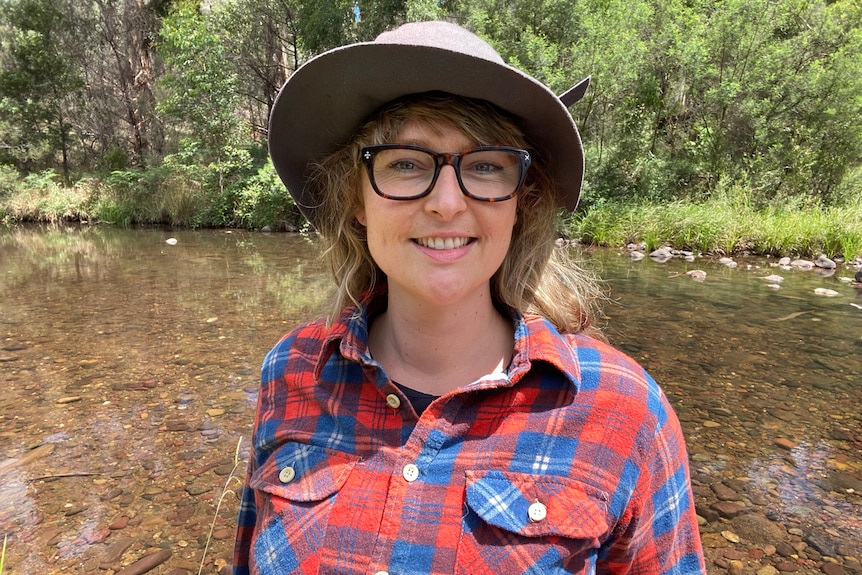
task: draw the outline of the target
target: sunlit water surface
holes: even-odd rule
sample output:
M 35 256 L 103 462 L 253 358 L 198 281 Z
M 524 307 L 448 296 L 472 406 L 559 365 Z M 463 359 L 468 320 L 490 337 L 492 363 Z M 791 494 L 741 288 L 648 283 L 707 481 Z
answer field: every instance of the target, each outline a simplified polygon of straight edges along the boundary
M 153 574 L 179 568 L 196 573 L 206 547 L 205 572 L 212 572 L 229 562 L 237 503 L 232 494 L 243 474 L 262 355 L 291 327 L 324 311 L 331 295 L 330 279 L 318 260 L 318 244 L 302 236 L 234 231 L 192 231 L 16 228 L 0 232 L 0 536 L 8 534 L 7 573 L 85 573 L 120 567 L 120 560 L 161 552 L 172 557 Z M 845 542 L 862 541 L 862 510 L 858 482 L 862 476 L 862 292 L 839 278 L 852 276 L 853 270 L 839 270 L 832 276 L 773 267 L 767 259 L 740 260 L 736 269 L 711 260 L 634 261 L 617 250 L 599 250 L 581 254 L 605 280 L 612 299 L 605 308 L 608 339 L 644 364 L 664 388 L 682 420 L 698 487 L 726 480 L 773 520 Z M 777 290 L 763 277 L 772 274 L 784 276 Z M 705 270 L 705 281 L 694 281 L 686 271 Z M 818 287 L 836 291 L 834 298 L 814 294 Z

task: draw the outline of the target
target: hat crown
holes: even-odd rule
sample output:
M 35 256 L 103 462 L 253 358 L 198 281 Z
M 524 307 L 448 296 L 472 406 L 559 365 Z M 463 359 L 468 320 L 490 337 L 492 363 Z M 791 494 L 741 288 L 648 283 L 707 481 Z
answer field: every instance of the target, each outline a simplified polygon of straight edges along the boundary
M 471 32 L 457 25 L 443 21 L 410 22 L 395 29 L 381 33 L 374 41 L 375 44 L 385 44 L 419 46 L 442 49 L 484 59 L 499 64 L 504 64 L 502 57 L 485 41 Z

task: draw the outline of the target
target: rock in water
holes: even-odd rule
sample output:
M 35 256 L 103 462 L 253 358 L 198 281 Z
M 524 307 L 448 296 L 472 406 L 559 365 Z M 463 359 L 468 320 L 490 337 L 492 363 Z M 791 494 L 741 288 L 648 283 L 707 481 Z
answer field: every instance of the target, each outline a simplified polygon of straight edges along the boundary
M 814 265 L 820 268 L 827 269 L 834 269 L 837 267 L 835 262 L 823 254 L 821 254 L 814 263 Z
M 153 569 L 166 561 L 172 556 L 172 552 L 168 548 L 146 556 L 116 573 L 116 575 L 141 575 Z

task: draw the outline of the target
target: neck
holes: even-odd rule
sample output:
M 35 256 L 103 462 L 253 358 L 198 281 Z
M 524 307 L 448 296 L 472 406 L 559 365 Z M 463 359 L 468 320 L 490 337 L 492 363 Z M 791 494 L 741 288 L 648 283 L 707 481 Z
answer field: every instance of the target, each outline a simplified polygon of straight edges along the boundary
M 391 379 L 418 391 L 435 395 L 441 395 L 470 383 L 489 373 L 503 371 L 510 361 L 514 344 L 513 328 L 510 319 L 502 316 L 494 306 L 489 293 L 454 305 L 434 306 L 398 297 L 390 292 L 387 310 L 375 319 L 370 329 L 369 346 L 373 357 L 382 364 Z

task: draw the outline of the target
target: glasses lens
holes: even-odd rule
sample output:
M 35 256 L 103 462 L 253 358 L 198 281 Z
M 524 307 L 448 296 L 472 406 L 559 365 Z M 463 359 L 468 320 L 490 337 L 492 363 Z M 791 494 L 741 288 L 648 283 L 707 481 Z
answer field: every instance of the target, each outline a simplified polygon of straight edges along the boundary
M 374 158 L 373 171 L 374 181 L 380 193 L 390 197 L 401 198 L 407 198 L 423 194 L 430 185 L 434 177 L 436 161 L 433 155 L 421 150 L 400 148 L 378 150 Z
M 461 159 L 460 170 L 460 176 L 463 185 L 470 194 L 478 198 L 491 199 L 498 199 L 507 197 L 515 193 L 521 181 L 522 169 L 521 154 L 513 150 L 479 150 L 465 153 Z

